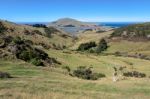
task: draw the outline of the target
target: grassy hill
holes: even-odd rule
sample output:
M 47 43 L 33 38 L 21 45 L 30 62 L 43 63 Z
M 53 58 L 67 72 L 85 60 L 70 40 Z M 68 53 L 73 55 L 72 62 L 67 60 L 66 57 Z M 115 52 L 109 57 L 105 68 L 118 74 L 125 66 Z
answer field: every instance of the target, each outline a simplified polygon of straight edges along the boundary
M 71 27 L 76 27 L 85 26 L 90 25 L 88 26 L 92 25 L 92 24 L 78 21 L 78 20 L 73 19 L 69 18 L 61 18 L 63 19 L 59 19 L 56 21 L 49 23 L 49 26 L 63 26 L 61 27 L 65 26 L 68 27 L 66 26 Z M 93 25 L 94 25 L 95 24 L 93 24 Z
M 67 46 L 71 45 L 72 43 L 73 38 L 70 35 L 63 32 L 63 33 L 58 30 L 55 30 L 57 29 L 51 27 L 47 28 L 38 28 L 30 26 L 24 25 L 20 25 L 13 23 L 5 21 L 0 21 L 0 26 L 1 24 L 0 28 L 1 27 L 7 28 L 3 31 L 5 35 L 10 36 L 16 37 L 17 36 L 33 41 L 36 45 L 44 44 L 45 45 L 53 48 L 53 45 L 63 46 L 62 44 L 64 44 L 64 46 Z M 50 37 L 48 36 L 49 34 L 50 36 Z
M 69 18 L 61 18 L 63 19 L 59 19 L 53 22 L 49 23 L 49 24 L 48 26 L 57 28 L 58 30 L 67 32 L 68 33 L 74 35 L 76 35 L 81 32 L 92 31 L 96 31 L 98 32 L 112 30 L 112 28 L 111 28 L 100 26 L 95 23 L 96 24 L 92 23 L 84 22 Z
M 145 40 L 150 39 L 150 23 L 140 23 L 142 24 L 137 24 L 128 26 L 121 28 L 115 30 L 113 34 L 112 32 L 112 37 L 121 37 L 132 40 L 136 40 L 141 39 Z
M 80 44 L 85 43 L 92 41 L 96 41 L 94 42 L 98 43 L 100 39 L 104 38 L 108 38 L 113 32 L 113 31 L 104 32 L 100 33 L 96 33 L 96 31 L 94 32 L 89 31 L 82 33 L 78 34 L 78 39 L 75 43 L 71 48 L 72 49 L 77 49 Z
M 131 54 L 138 53 L 142 53 L 146 55 L 150 55 L 149 51 L 150 49 L 149 41 L 143 41 L 135 42 L 122 39 L 117 40 L 109 39 L 109 38 L 113 31 L 106 32 L 102 33 L 90 32 L 88 31 L 84 33 L 79 35 L 77 40 L 73 43 L 73 38 L 66 34 L 62 34 L 61 32 L 56 32 L 52 33 L 52 37 L 48 37 L 45 35 L 46 33 L 44 28 L 37 28 L 29 26 L 23 25 L 18 25 L 13 23 L 7 22 L 2 21 L 0 25 L 1 34 L 0 36 L 10 36 L 14 37 L 19 36 L 22 38 L 31 40 L 34 44 L 29 46 L 39 48 L 43 51 L 48 54 L 49 57 L 52 57 L 62 64 L 57 64 L 53 67 L 44 66 L 44 67 L 32 65 L 32 64 L 19 59 L 15 58 L 0 57 L 0 71 L 9 73 L 14 78 L 0 79 L 0 99 L 48 99 L 46 98 L 55 99 L 142 99 L 150 99 L 150 82 L 149 84 L 150 78 L 150 61 L 143 59 L 131 57 L 117 56 L 114 53 L 118 51 L 121 52 L 126 52 Z M 72 51 L 72 49 L 75 49 L 82 43 L 93 41 L 98 42 L 101 38 L 105 38 L 107 40 L 109 47 L 104 53 L 99 55 L 97 54 L 92 54 L 84 52 Z M 95 72 L 102 73 L 107 76 L 94 81 L 90 80 L 86 80 L 75 77 L 69 75 L 68 71 L 63 67 L 67 67 L 71 68 L 71 72 L 80 66 L 94 67 L 91 69 Z M 123 66 L 126 67 L 125 71 L 138 71 L 146 74 L 146 78 L 125 77 L 114 83 L 112 79 L 114 71 L 113 66 L 118 68 Z M 70 48 L 58 50 L 54 48 L 58 44 L 64 45 Z M 38 44 L 42 42 L 45 44 L 52 45 L 53 47 L 48 49 L 42 48 L 40 44 Z M 33 33 L 34 35 L 29 34 L 37 29 L 40 33 Z M 0 48 L 0 50 L 7 51 L 3 48 Z M 9 56 L 13 55 L 8 51 Z M 26 35 L 25 30 L 29 31 Z

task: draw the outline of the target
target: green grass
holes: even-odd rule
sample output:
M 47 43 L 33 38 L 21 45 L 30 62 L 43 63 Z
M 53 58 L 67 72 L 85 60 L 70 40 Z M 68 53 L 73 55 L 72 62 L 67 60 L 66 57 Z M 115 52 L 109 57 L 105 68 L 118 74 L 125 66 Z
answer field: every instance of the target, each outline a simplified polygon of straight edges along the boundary
M 150 71 L 149 64 L 150 66 L 150 61 L 143 60 L 131 58 L 117 57 L 109 55 L 110 56 L 99 56 L 87 54 L 86 53 L 82 54 L 74 52 L 71 52 L 71 54 L 63 53 L 63 51 L 49 50 L 48 52 L 50 56 L 55 57 L 61 62 L 63 63 L 62 66 L 68 66 L 72 69 L 74 69 L 78 66 L 93 66 L 95 71 L 103 73 L 105 73 L 107 77 L 96 81 L 90 81 L 79 79 L 78 78 L 69 76 L 65 70 L 61 69 L 61 65 L 59 68 L 40 67 L 36 67 L 30 64 L 20 61 L 16 60 L 12 61 L 1 60 L 0 63 L 0 71 L 10 72 L 9 73 L 15 78 L 7 79 L 1 79 L 0 82 L 0 99 L 36 99 L 45 99 L 49 98 L 54 99 L 107 99 L 143 99 L 149 99 L 150 97 L 149 93 L 150 91 L 150 87 L 149 78 L 143 78 L 139 79 L 135 78 L 127 78 L 126 80 L 122 80 L 118 82 L 112 82 L 112 75 L 113 71 L 112 67 L 115 66 L 126 66 L 130 69 L 131 65 L 138 71 L 140 71 L 146 73 L 149 77 L 150 75 Z
M 150 75 L 150 61 L 146 60 L 132 58 L 126 57 L 118 57 L 111 55 L 107 55 L 107 56 L 82 53 L 66 50 L 67 51 L 55 50 L 51 49 L 46 51 L 50 56 L 55 58 L 63 64 L 56 68 L 46 67 L 37 67 L 25 62 L 18 60 L 0 60 L 0 71 L 7 72 L 11 74 L 15 78 L 7 79 L 0 79 L 0 99 L 150 99 L 150 78 L 148 78 Z M 132 53 L 139 52 L 144 53 L 148 55 L 150 48 L 149 43 L 140 42 L 136 42 L 122 41 L 120 42 L 110 42 L 109 44 L 110 46 L 106 53 L 113 53 L 117 51 L 129 52 Z M 90 81 L 81 79 L 74 77 L 69 76 L 67 71 L 60 67 L 69 66 L 73 70 L 79 66 L 92 66 L 94 71 L 105 74 L 107 78 L 103 78 L 96 81 Z M 112 81 L 113 68 L 114 66 L 118 67 L 122 66 L 126 66 L 130 70 L 135 70 L 141 72 L 146 73 L 147 76 L 146 78 L 126 78 L 125 80 L 121 80 L 117 82 Z M 78 45 L 84 42 L 94 41 L 98 42 L 102 38 L 108 36 L 113 31 L 109 31 L 111 32 L 97 34 L 93 35 L 93 33 L 86 34 L 82 34 L 80 38 L 72 48 L 77 48 Z M 72 38 L 66 39 L 66 40 L 57 36 L 53 37 L 52 39 L 48 39 L 42 38 L 38 36 L 34 38 L 30 36 L 29 39 L 35 40 L 36 43 L 40 40 L 45 43 L 47 42 L 49 45 L 49 42 L 57 44 L 62 44 L 71 45 Z M 18 30 L 22 30 L 20 28 L 18 26 Z M 70 53 L 65 53 L 68 51 Z
M 110 42 L 109 45 L 110 46 L 107 51 L 107 53 L 113 53 L 118 51 L 123 52 L 136 53 L 136 52 L 139 53 L 144 53 L 144 52 L 148 55 L 149 54 L 150 56 L 149 52 L 150 54 L 150 42 L 146 41 L 148 42 L 134 42 L 122 40 L 118 42 Z

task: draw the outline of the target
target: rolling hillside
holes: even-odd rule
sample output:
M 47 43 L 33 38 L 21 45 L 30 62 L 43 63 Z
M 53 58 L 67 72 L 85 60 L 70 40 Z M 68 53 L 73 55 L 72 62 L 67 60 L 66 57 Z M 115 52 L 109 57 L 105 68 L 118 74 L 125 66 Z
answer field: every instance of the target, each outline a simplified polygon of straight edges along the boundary
M 60 31 L 54 28 L 38 28 L 30 26 L 22 25 L 17 25 L 17 24 L 4 21 L 0 21 L 0 38 L 7 36 L 14 38 L 20 36 L 19 43 L 16 39 L 11 42 L 8 46 L 0 48 L 0 52 L 7 51 L 8 47 L 13 45 L 18 46 L 26 52 L 29 50 L 29 56 L 33 58 L 32 52 L 36 51 L 38 58 L 42 58 L 42 62 L 46 60 L 46 59 L 50 59 L 55 62 L 60 62 L 57 64 L 51 64 L 54 66 L 36 66 L 32 64 L 28 61 L 24 61 L 21 59 L 10 57 L 12 53 L 8 51 L 8 57 L 4 57 L 6 54 L 0 54 L 0 72 L 6 72 L 10 74 L 12 78 L 0 79 L 0 99 L 48 99 L 46 98 L 55 99 L 149 99 L 150 97 L 150 82 L 150 61 L 145 59 L 123 56 L 122 55 L 118 56 L 115 55 L 116 52 L 126 52 L 129 54 L 141 53 L 146 55 L 150 55 L 150 42 L 141 40 L 137 42 L 131 41 L 124 39 L 114 39 L 110 38 L 113 31 L 98 33 L 94 31 L 87 31 L 83 33 L 79 34 L 76 40 L 71 36 Z M 93 54 L 85 52 L 75 51 L 80 44 L 87 42 L 94 41 L 98 43 L 101 38 L 105 38 L 108 43 L 109 47 L 104 53 L 100 54 Z M 106 78 L 101 78 L 97 80 L 87 80 L 76 77 L 71 74 L 78 66 L 83 66 L 92 67 L 91 69 L 95 72 L 101 73 L 106 75 Z M 131 71 L 137 71 L 145 74 L 147 76 L 144 78 L 128 77 L 124 77 L 120 79 L 116 82 L 113 81 L 114 67 L 118 68 L 122 67 L 126 67 L 124 72 Z M 49 29 L 53 35 L 47 35 L 45 29 Z M 4 44 L 3 39 L 0 43 L 0 47 Z M 49 48 L 45 47 L 41 44 L 44 44 L 50 46 Z M 33 44 L 25 41 L 29 40 L 33 42 Z M 67 72 L 69 68 L 70 72 Z M 23 56 L 24 54 L 19 55 Z M 60 47 L 65 46 L 67 47 Z
M 130 40 L 145 40 L 150 39 L 150 23 L 140 23 L 142 24 L 138 24 L 127 26 L 122 28 L 116 29 L 112 35 L 112 37 L 120 37 Z
M 5 21 L 0 21 L 0 28 L 4 28 L 6 30 L 2 31 L 1 30 L 1 35 L 2 33 L 5 34 L 7 36 L 11 36 L 15 37 L 18 36 L 22 38 L 30 40 L 36 44 L 37 45 L 44 44 L 46 46 L 53 48 L 53 45 L 64 46 L 68 46 L 72 44 L 72 42 L 73 38 L 68 34 L 60 31 L 52 27 L 46 28 L 40 28 L 40 27 L 38 28 L 30 26 L 24 25 L 19 25 L 11 22 Z

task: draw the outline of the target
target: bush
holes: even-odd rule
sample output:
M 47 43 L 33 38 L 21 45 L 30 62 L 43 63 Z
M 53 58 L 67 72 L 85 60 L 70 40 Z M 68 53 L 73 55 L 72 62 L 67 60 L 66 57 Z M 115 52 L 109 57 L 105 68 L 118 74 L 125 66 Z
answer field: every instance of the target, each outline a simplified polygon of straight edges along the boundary
M 34 24 L 31 26 L 35 27 L 40 28 L 47 28 L 47 26 L 43 24 Z
M 48 27 L 50 28 L 45 28 L 45 34 L 46 32 L 45 36 L 51 38 L 53 33 L 58 32 L 60 32 L 58 30 L 52 27 Z
M 108 46 L 106 41 L 104 40 L 106 39 L 101 39 L 97 47 L 96 51 L 97 53 L 101 53 L 103 51 L 107 50 Z
M 146 74 L 135 71 L 131 71 L 133 72 L 129 72 L 123 73 L 124 76 L 129 77 L 133 77 L 142 78 L 146 77 Z
M 22 51 L 21 53 L 17 55 L 19 59 L 21 59 L 25 61 L 30 61 L 28 60 L 32 59 L 32 54 L 34 54 L 29 51 Z
M 43 62 L 39 59 L 34 58 L 30 60 L 31 63 L 36 66 L 44 66 Z
M 105 75 L 100 73 L 93 73 L 93 70 L 92 72 L 91 67 L 88 67 L 88 68 L 84 66 L 81 66 L 79 67 L 75 70 L 73 72 L 73 76 L 77 76 L 76 77 L 88 80 L 96 80 L 100 78 L 105 77 Z
M 25 42 L 19 37 L 17 37 L 13 39 L 13 42 L 16 44 L 23 44 Z
M 0 22 L 0 34 L 4 34 L 2 33 L 8 29 L 2 24 L 4 23 Z
M 97 46 L 95 42 L 87 42 L 89 43 L 84 43 L 79 46 L 77 50 L 80 51 L 85 51 Z
M 12 78 L 9 73 L 5 72 L 1 72 L 0 70 L 0 78 Z
M 44 35 L 38 30 L 34 30 L 30 33 L 33 34 Z

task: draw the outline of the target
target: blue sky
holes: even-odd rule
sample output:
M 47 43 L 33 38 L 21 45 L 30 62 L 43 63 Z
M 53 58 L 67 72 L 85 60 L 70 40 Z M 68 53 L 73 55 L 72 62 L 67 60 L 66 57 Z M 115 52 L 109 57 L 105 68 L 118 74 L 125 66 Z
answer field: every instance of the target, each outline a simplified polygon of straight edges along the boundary
M 0 19 L 3 19 L 16 22 L 48 22 L 53 21 L 59 18 L 64 18 L 68 17 L 77 19 L 81 21 L 103 22 L 117 22 L 121 21 L 121 22 L 125 21 L 129 22 L 130 21 L 150 21 L 150 0 L 1 0 L 0 3 Z

